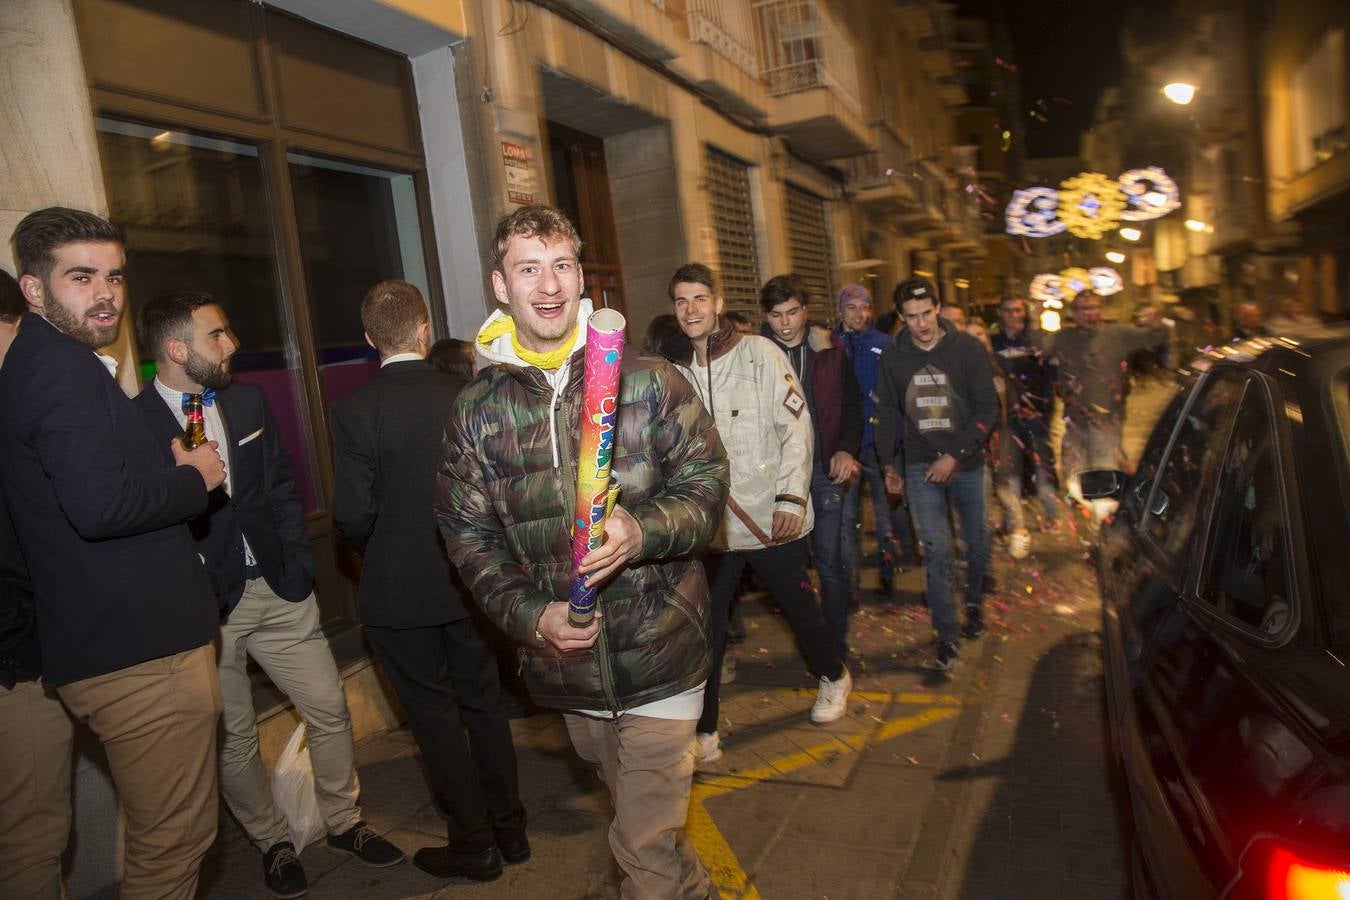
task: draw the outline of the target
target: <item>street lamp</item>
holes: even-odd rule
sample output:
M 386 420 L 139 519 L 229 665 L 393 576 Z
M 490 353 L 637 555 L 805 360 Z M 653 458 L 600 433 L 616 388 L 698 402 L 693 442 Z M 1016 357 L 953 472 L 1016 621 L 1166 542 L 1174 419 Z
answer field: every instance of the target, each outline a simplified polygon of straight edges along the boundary
M 1126 261 L 1126 255 L 1121 252 L 1112 250 L 1105 253 L 1105 258 L 1109 261 L 1115 264 L 1120 264 Z
M 1133 227 L 1121 227 L 1118 233 L 1124 239 L 1130 241 L 1137 241 L 1141 238 L 1142 234 L 1141 230 Z
M 1187 219 L 1184 223 L 1185 228 L 1190 231 L 1196 233 L 1201 233 L 1209 230 L 1209 226 L 1205 222 L 1195 219 Z
M 1195 85 L 1184 82 L 1173 82 L 1166 85 L 1161 89 L 1163 94 L 1169 101 L 1182 106 L 1189 105 L 1192 101 L 1197 89 Z

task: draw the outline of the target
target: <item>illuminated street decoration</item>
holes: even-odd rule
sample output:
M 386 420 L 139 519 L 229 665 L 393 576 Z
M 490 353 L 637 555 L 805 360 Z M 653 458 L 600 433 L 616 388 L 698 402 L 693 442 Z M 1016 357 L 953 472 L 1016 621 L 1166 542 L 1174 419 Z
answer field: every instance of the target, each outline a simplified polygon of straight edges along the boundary
M 1067 231 L 1077 237 L 1095 240 L 1120 227 L 1122 222 L 1140 222 L 1162 217 L 1181 207 L 1178 187 L 1160 166 L 1127 170 L 1115 181 L 1100 173 L 1084 172 L 1067 179 L 1056 189 L 1046 186 L 1034 186 L 1015 191 L 1005 211 L 1006 233 L 1027 237 L 1050 237 Z M 1130 228 L 1126 239 L 1136 240 L 1141 236 L 1138 229 Z
M 1123 280 L 1120 274 L 1111 267 L 1100 266 L 1089 269 L 1089 278 L 1091 289 L 1095 294 L 1102 296 L 1109 296 L 1120 292 L 1123 288 Z
M 1006 231 L 1010 234 L 1031 237 L 1048 237 L 1063 232 L 1066 228 L 1065 223 L 1056 219 L 1056 208 L 1059 202 L 1059 192 L 1043 185 L 1022 190 L 1016 190 L 1006 210 Z
M 1035 276 L 1028 287 L 1028 295 L 1048 308 L 1060 308 L 1079 293 L 1086 290 L 1101 296 L 1109 296 L 1120 292 L 1123 288 L 1123 278 L 1112 268 L 1103 266 L 1090 268 L 1070 267 L 1059 273 L 1042 273 Z
M 1128 199 L 1128 207 L 1121 215 L 1121 219 L 1127 221 L 1145 221 L 1161 217 L 1179 208 L 1181 204 L 1177 185 L 1162 168 L 1154 166 L 1145 168 L 1128 170 L 1119 177 L 1119 184 Z
M 1119 227 L 1120 218 L 1127 205 L 1127 199 L 1118 182 L 1100 173 L 1081 173 L 1061 183 L 1057 216 L 1074 236 L 1094 240 Z

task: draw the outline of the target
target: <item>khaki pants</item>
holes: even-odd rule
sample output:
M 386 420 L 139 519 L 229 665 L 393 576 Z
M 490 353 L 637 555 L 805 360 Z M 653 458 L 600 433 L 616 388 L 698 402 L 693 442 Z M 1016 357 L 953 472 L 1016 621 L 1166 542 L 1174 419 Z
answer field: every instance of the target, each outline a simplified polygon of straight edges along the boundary
M 361 821 L 351 722 L 340 677 L 329 645 L 320 628 L 319 610 L 313 594 L 302 602 L 290 602 L 276 595 L 262 578 L 249 580 L 239 602 L 222 624 L 219 669 L 220 687 L 224 702 L 224 739 L 221 751 L 221 791 L 227 805 L 258 849 L 264 852 L 277 842 L 289 840 L 286 819 L 273 803 L 267 773 L 259 754 L 256 716 L 246 664 L 251 656 L 293 703 L 306 725 L 307 740 L 314 773 L 317 804 L 330 834 L 340 834 Z
M 73 723 L 55 693 L 37 682 L 18 682 L 13 689 L 0 688 L 0 897 L 34 900 L 58 900 L 62 897 L 61 860 L 71 827 L 70 791 Z
M 126 846 L 121 897 L 125 900 L 191 900 L 195 895 L 201 861 L 216 837 L 218 814 L 216 787 L 216 734 L 221 702 L 211 646 L 207 645 L 59 687 L 60 697 L 76 717 L 90 726 L 103 745 L 126 820 Z
M 695 762 L 695 722 L 626 715 L 616 720 L 603 720 L 570 713 L 563 716 L 575 749 L 582 758 L 595 766 L 609 790 L 615 815 L 609 831 L 610 846 L 624 877 L 621 890 L 623 900 L 667 900 L 672 897 L 705 900 L 713 895 L 711 880 L 684 831 Z

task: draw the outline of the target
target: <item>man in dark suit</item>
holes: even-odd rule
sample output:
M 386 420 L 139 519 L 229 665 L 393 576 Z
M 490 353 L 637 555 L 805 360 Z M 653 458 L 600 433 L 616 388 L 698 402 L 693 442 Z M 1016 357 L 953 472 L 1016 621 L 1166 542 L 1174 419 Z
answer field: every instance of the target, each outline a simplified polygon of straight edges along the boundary
M 3 497 L 0 491 L 0 761 L 0 861 L 0 897 L 22 897 L 37 900 L 62 900 L 61 861 L 67 842 L 71 822 L 70 789 L 73 725 L 55 692 L 40 682 L 41 666 L 31 584 Z M 0 369 L 27 307 L 17 280 L 0 269 Z
M 114 343 L 120 327 L 125 288 L 123 247 L 119 231 L 100 217 L 73 209 L 49 208 L 27 215 L 13 234 L 21 288 L 33 313 L 23 317 L 0 374 L 0 481 L 32 582 L 44 682 L 55 687 L 72 714 L 89 725 L 104 746 L 126 820 L 122 898 L 192 898 L 201 862 L 217 833 L 215 726 L 221 706 L 211 643 L 218 630 L 217 607 L 185 521 L 205 509 L 208 491 L 223 481 L 224 468 L 213 444 L 189 451 L 155 435 L 111 375 L 117 363 L 97 351 Z
M 401 862 L 404 854 L 365 825 L 360 812 L 351 723 L 340 675 L 323 633 L 313 589 L 314 563 L 293 477 L 278 431 L 259 389 L 231 382 L 231 359 L 238 347 L 223 310 L 208 293 L 181 291 L 158 296 L 141 309 L 138 320 L 139 340 L 157 360 L 158 374 L 136 401 L 153 428 L 165 439 L 182 436 L 188 397 L 196 396 L 203 403 L 206 437 L 217 442 L 226 463 L 226 482 L 212 491 L 207 511 L 189 524 L 221 605 L 219 675 L 224 707 L 224 740 L 221 752 L 221 791 L 230 809 L 263 855 L 264 883 L 279 897 L 295 897 L 307 891 L 307 880 L 287 831 L 287 821 L 273 802 L 258 745 L 257 726 L 246 662 L 251 655 L 293 702 L 305 722 L 319 808 L 329 832 L 328 847 L 350 853 L 370 866 L 387 866 Z
M 382 356 L 378 377 L 335 404 L 332 411 L 337 488 L 332 507 L 335 528 L 364 558 L 358 609 L 368 637 L 409 718 L 439 808 L 448 821 L 448 846 L 417 851 L 413 862 L 432 875 L 490 880 L 501 875 L 501 861 L 524 862 L 530 855 L 518 793 L 516 759 L 508 722 L 501 707 L 496 663 L 469 617 L 440 540 L 430 499 L 447 413 L 465 381 L 437 370 L 425 360 L 431 332 L 426 307 L 417 288 L 403 281 L 385 281 L 369 289 L 360 311 L 367 340 Z

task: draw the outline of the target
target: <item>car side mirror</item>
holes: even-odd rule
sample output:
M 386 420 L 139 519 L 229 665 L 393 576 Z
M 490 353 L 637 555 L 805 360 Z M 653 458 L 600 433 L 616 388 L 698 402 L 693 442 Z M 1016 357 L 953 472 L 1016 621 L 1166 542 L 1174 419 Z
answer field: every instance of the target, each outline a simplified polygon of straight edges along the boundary
M 1088 500 L 1109 499 L 1119 499 L 1124 492 L 1128 476 L 1124 471 L 1111 469 L 1089 469 L 1079 473 L 1080 490 L 1083 497 Z

